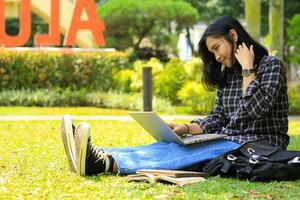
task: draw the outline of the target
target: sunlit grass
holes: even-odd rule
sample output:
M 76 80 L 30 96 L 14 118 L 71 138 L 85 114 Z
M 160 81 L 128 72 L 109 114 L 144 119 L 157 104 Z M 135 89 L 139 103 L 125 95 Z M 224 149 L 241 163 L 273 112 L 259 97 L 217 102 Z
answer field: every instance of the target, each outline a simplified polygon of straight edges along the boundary
M 0 127 L 0 199 L 60 199 L 64 198 L 79 199 L 299 199 L 300 191 L 300 181 L 261 183 L 253 183 L 246 181 L 241 181 L 234 179 L 228 179 L 216 177 L 208 178 L 209 181 L 187 186 L 181 187 L 156 183 L 151 184 L 143 183 L 128 183 L 125 177 L 119 176 L 100 175 L 91 177 L 80 177 L 70 172 L 66 157 L 64 151 L 60 133 L 60 121 L 2 121 Z M 93 141 L 98 145 L 103 146 L 124 147 L 128 146 L 149 144 L 155 141 L 137 124 L 132 121 L 125 122 L 119 121 L 108 121 L 88 121 L 91 125 L 91 133 Z M 290 149 L 295 149 L 300 150 L 300 121 L 290 121 L 291 142 Z M 78 125 L 78 120 L 74 122 Z
M 109 109 L 92 107 L 21 107 L 15 106 L 17 107 L 0 107 L 0 115 L 62 115 L 68 113 L 68 114 L 77 115 L 126 115 L 128 112 L 128 110 L 113 109 Z

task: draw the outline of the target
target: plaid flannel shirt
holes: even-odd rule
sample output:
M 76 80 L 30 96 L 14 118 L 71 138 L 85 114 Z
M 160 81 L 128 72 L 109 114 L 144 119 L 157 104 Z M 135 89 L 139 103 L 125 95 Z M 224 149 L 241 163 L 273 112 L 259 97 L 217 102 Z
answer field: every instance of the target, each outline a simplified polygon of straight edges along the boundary
M 276 58 L 268 56 L 264 56 L 261 60 L 257 68 L 256 79 L 251 81 L 244 94 L 242 90 L 242 84 L 243 80 L 241 76 L 233 73 L 228 75 L 227 83 L 222 89 L 218 89 L 213 109 L 207 117 L 203 119 L 198 118 L 193 120 L 192 123 L 197 123 L 202 127 L 205 133 L 217 133 L 229 135 L 225 139 L 239 143 L 243 143 L 249 141 L 259 139 L 265 139 L 274 145 L 286 149 L 289 142 L 288 129 L 288 107 L 287 86 L 287 82 L 284 69 L 282 63 Z

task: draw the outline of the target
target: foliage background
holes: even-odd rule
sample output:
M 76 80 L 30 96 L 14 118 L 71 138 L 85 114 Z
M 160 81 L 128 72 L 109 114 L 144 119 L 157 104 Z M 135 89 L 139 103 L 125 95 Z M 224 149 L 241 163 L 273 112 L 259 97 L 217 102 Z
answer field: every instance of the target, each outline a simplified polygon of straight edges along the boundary
M 27 53 L 21 54 L 17 53 L 1 52 L 0 57 L 0 81 L 1 105 L 30 105 L 45 106 L 60 105 L 64 106 L 73 105 L 90 105 L 110 107 L 116 106 L 124 108 L 141 109 L 137 102 L 131 103 L 130 96 L 136 95 L 141 96 L 142 82 L 141 72 L 144 66 L 152 66 L 154 85 L 154 97 L 165 101 L 168 106 L 177 106 L 190 107 L 192 112 L 206 114 L 210 111 L 214 94 L 204 91 L 201 82 L 201 62 L 194 57 L 185 63 L 175 58 L 176 48 L 179 33 L 183 31 L 188 35 L 194 24 L 200 22 L 205 24 L 222 15 L 230 15 L 242 20 L 244 16 L 244 0 L 238 0 L 227 1 L 223 0 L 218 1 L 192 0 L 147 1 L 133 0 L 129 1 L 121 0 L 97 0 L 99 15 L 106 23 L 108 44 L 119 49 L 126 49 L 126 53 L 120 52 L 109 54 L 69 54 Z M 300 25 L 299 16 L 300 2 L 296 0 L 285 0 L 284 5 L 284 12 L 286 27 L 285 32 L 286 53 L 285 66 L 293 65 L 299 71 L 300 60 L 299 29 Z M 292 82 L 289 91 L 290 113 L 295 114 L 300 113 L 299 92 L 299 83 Z M 26 46 L 32 46 L 34 33 L 48 33 L 48 24 L 32 13 L 32 34 Z M 262 36 L 268 36 L 268 12 L 270 0 L 261 0 L 262 10 L 261 16 L 262 20 Z M 6 19 L 6 32 L 12 35 L 18 34 L 19 19 Z M 123 99 L 124 104 L 113 100 L 114 94 L 118 99 Z M 167 58 L 160 50 L 168 52 Z M 132 52 L 132 49 L 140 49 L 140 52 Z M 110 95 L 101 95 L 108 91 Z M 263 41 L 268 46 L 268 39 Z M 97 100 L 90 101 L 91 96 Z M 143 59 L 137 60 L 140 56 Z M 171 26 L 175 22 L 176 26 Z
M 192 57 L 188 62 L 183 62 L 176 58 L 171 59 L 168 63 L 161 62 L 157 59 L 153 58 L 148 61 L 143 61 L 139 60 L 131 63 L 128 58 L 128 54 L 119 52 L 111 53 L 97 53 L 73 54 L 37 52 L 18 53 L 10 52 L 5 52 L 0 55 L 0 105 L 5 106 L 92 106 L 108 108 L 116 108 L 136 110 L 142 110 L 142 71 L 144 67 L 152 67 L 154 102 L 154 110 L 169 113 L 173 113 L 177 111 L 176 107 L 185 108 L 180 110 L 181 113 L 207 114 L 211 111 L 215 97 L 215 91 L 211 92 L 204 90 L 201 80 L 201 74 L 202 64 L 199 58 Z M 300 114 L 300 98 L 299 94 L 300 88 L 298 84 L 290 86 L 288 91 L 290 108 L 290 114 Z

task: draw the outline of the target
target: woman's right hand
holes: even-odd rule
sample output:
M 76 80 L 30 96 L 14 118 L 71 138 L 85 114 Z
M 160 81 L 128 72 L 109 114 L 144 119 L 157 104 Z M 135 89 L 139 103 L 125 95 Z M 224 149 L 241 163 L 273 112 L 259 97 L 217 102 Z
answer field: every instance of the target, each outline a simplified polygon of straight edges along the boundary
M 167 124 L 177 135 L 181 136 L 188 133 L 187 131 L 189 130 L 187 128 L 186 125 L 180 125 L 172 123 L 167 123 Z
M 199 125 L 195 123 L 191 123 L 183 125 L 181 125 L 175 124 L 171 122 L 166 124 L 178 135 L 181 136 L 185 134 L 193 134 L 193 135 L 197 134 L 201 134 L 203 133 L 203 129 Z

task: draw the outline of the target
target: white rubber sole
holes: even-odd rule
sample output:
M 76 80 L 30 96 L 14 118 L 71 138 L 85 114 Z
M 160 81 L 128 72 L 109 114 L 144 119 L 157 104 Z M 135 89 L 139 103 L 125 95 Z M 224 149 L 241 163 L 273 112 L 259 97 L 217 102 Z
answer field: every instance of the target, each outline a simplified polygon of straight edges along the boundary
M 72 124 L 72 117 L 69 115 L 63 115 L 62 121 L 61 124 L 61 133 L 62 139 L 67 157 L 71 172 L 77 173 L 76 163 L 75 144 L 73 133 Z
M 85 172 L 86 156 L 88 139 L 90 135 L 90 126 L 88 123 L 84 122 L 83 122 L 79 124 L 80 125 L 76 128 L 75 135 L 75 143 L 77 155 L 77 166 L 78 174 L 82 176 L 85 176 Z

